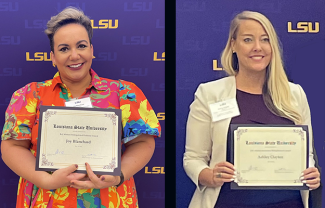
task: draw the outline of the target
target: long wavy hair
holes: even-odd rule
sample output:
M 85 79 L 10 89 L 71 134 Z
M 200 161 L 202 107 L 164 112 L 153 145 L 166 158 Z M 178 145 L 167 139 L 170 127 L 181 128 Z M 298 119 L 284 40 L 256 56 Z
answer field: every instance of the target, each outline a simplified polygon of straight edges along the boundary
M 270 21 L 265 16 L 260 13 L 251 11 L 243 11 L 235 16 L 231 22 L 228 40 L 221 56 L 221 62 L 224 69 L 229 75 L 235 76 L 238 72 L 239 68 L 238 65 L 238 58 L 236 54 L 232 52 L 231 41 L 236 39 L 238 29 L 242 20 L 255 20 L 261 24 L 269 37 L 269 41 L 271 46 L 272 54 L 271 60 L 266 69 L 266 73 L 265 82 L 263 86 L 263 98 L 266 105 L 271 112 L 277 115 L 288 119 L 297 124 L 301 124 L 302 119 L 296 108 L 291 104 L 292 96 L 290 91 L 289 82 L 283 66 L 282 55 L 282 49 L 274 28 Z

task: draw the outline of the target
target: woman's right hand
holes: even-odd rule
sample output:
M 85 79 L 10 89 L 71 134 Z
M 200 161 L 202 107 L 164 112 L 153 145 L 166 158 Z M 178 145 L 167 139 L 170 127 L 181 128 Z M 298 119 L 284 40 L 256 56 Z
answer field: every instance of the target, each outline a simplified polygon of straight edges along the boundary
M 202 185 L 209 187 L 219 187 L 223 185 L 223 183 L 228 182 L 234 181 L 235 177 L 235 170 L 234 165 L 230 163 L 225 161 L 219 163 L 215 165 L 213 169 L 208 168 L 204 169 L 203 169 L 199 175 L 199 183 Z
M 234 165 L 230 163 L 225 161 L 223 162 L 217 163 L 213 169 L 213 184 L 216 186 L 222 186 L 224 182 L 229 182 L 234 181 L 235 177 L 235 170 Z
M 73 180 L 80 180 L 86 177 L 86 174 L 80 173 L 72 173 L 78 169 L 78 165 L 74 164 L 65 168 L 59 169 L 55 171 L 50 175 L 49 173 L 48 177 L 44 178 L 42 188 L 47 189 L 55 189 L 63 187 L 69 186 L 71 185 L 70 181 Z

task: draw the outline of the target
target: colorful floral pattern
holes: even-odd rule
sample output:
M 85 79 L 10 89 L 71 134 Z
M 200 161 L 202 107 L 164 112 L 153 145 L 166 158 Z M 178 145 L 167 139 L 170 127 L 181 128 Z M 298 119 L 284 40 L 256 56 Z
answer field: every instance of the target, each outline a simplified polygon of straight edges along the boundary
M 48 190 L 39 188 L 26 179 L 20 178 L 17 195 L 17 208 L 119 208 L 134 208 L 138 207 L 137 195 L 133 176 L 116 189 L 115 187 L 111 187 L 103 189 L 76 189 L 69 187 L 64 187 L 54 190 Z M 99 77 L 93 70 L 89 70 L 93 80 L 82 96 L 88 95 L 91 98 L 92 104 L 95 108 L 110 108 L 122 110 L 122 121 L 124 142 L 128 142 L 140 134 L 148 134 L 159 137 L 161 133 L 161 127 L 155 114 L 146 98 L 140 89 L 133 83 L 121 80 L 117 81 Z M 5 114 L 6 120 L 3 130 L 2 139 L 31 140 L 31 146 L 30 150 L 35 157 L 37 153 L 37 147 L 39 111 L 41 105 L 58 106 L 64 106 L 65 101 L 72 97 L 70 91 L 61 81 L 59 74 L 57 73 L 52 80 L 31 83 L 16 91 L 13 95 L 9 105 Z

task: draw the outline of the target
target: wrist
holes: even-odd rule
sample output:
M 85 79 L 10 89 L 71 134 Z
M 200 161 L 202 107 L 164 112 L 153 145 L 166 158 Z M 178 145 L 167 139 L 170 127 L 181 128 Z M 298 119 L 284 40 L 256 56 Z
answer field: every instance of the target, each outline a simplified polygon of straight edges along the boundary
M 213 183 L 213 170 L 209 168 L 206 168 L 202 170 L 199 175 L 199 184 L 203 185 L 204 186 L 211 186 Z
M 117 189 L 124 181 L 124 176 L 122 172 L 122 170 L 120 176 L 118 176 L 119 179 L 118 180 L 119 182 L 116 186 Z
M 44 171 L 39 178 L 40 178 L 40 180 L 39 184 L 34 184 L 40 188 L 45 189 L 49 189 L 47 190 L 53 189 L 52 186 L 52 177 L 51 173 Z

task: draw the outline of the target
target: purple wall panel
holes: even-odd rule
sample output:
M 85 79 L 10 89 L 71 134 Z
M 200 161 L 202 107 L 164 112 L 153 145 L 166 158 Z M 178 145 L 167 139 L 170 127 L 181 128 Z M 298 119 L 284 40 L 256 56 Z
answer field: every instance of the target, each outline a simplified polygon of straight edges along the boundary
M 324 129 L 325 84 L 324 80 L 325 76 L 324 68 L 325 64 L 325 41 L 324 37 L 325 31 L 325 15 L 324 11 L 325 5 L 324 0 L 289 0 L 285 1 L 277 0 L 262 0 L 258 1 L 250 0 L 243 1 L 239 0 L 228 1 L 184 0 L 177 0 L 176 5 L 176 108 L 176 139 L 176 178 L 177 208 L 187 207 L 196 187 L 184 172 L 182 159 L 185 147 L 185 128 L 190 104 L 194 98 L 194 93 L 199 84 L 221 78 L 226 75 L 224 71 L 213 70 L 213 59 L 217 61 L 220 68 L 220 55 L 227 41 L 230 22 L 234 15 L 244 10 L 251 10 L 260 12 L 266 15 L 272 22 L 282 43 L 284 51 L 284 63 L 290 80 L 301 85 L 306 92 L 311 111 L 315 145 L 320 164 L 324 169 L 324 138 L 322 130 Z M 302 32 L 296 27 L 298 22 L 310 22 L 313 30 L 319 26 L 319 30 Z M 288 22 L 292 22 L 292 27 L 288 27 Z M 324 172 L 321 178 L 325 177 Z
M 93 39 L 94 52 L 95 58 L 92 67 L 100 76 L 113 79 L 122 79 L 133 82 L 141 88 L 158 116 L 162 127 L 162 137 L 156 139 L 156 149 L 153 157 L 146 167 L 135 175 L 139 201 L 139 206 L 144 208 L 159 207 L 164 207 L 165 193 L 164 187 L 165 145 L 164 133 L 165 129 L 165 108 L 164 104 L 165 100 L 164 58 L 165 46 L 165 9 L 163 0 L 153 1 L 142 1 L 126 0 L 122 1 L 102 0 L 89 0 L 71 1 L 61 0 L 57 1 L 51 0 L 18 0 L 14 1 L 0 1 L 0 89 L 2 89 L 0 97 L 0 111 L 2 115 L 0 126 L 4 125 L 4 113 L 9 103 L 12 93 L 16 90 L 30 82 L 47 80 L 52 78 L 56 71 L 49 60 L 50 56 L 50 48 L 48 38 L 43 32 L 47 21 L 67 6 L 73 6 L 81 8 L 93 21 L 94 34 Z M 0 207 L 7 208 L 15 207 L 18 178 L 1 160 L 0 165 Z

